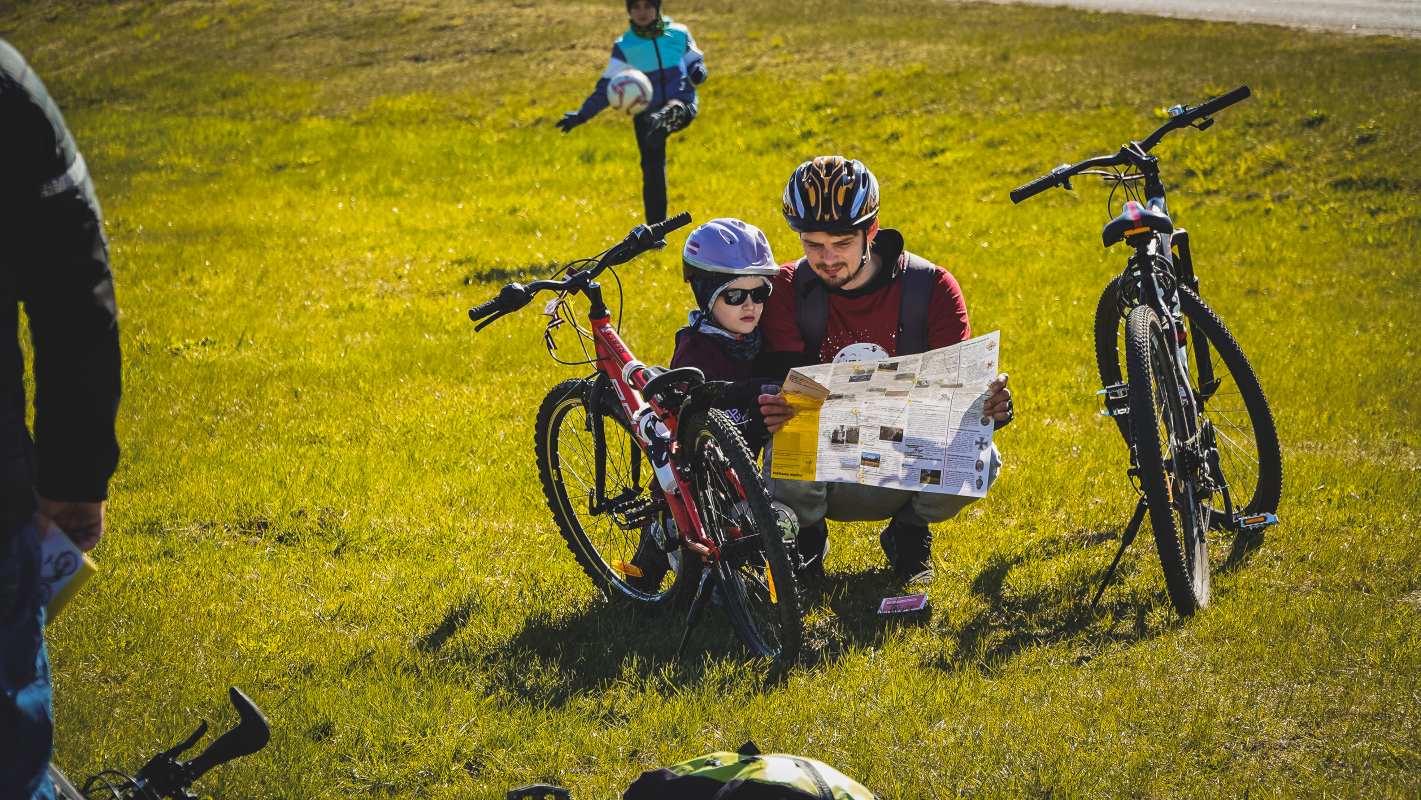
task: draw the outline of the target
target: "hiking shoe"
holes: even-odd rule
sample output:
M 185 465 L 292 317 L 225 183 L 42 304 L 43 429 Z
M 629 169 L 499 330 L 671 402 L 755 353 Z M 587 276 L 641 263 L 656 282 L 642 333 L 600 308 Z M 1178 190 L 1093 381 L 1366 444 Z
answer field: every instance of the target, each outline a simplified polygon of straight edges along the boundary
M 880 535 L 880 542 L 893 574 L 901 580 L 908 581 L 918 577 L 925 572 L 929 572 L 932 535 L 930 528 L 926 525 L 911 525 L 893 519 Z
M 912 576 L 905 581 L 905 588 L 925 588 L 931 585 L 934 580 L 935 574 L 932 569 L 927 569 Z
M 631 560 L 631 564 L 642 572 L 641 576 L 626 575 L 624 579 L 627 584 L 638 591 L 649 594 L 657 594 L 665 577 L 674 567 L 669 556 L 658 540 L 657 522 L 642 528 L 642 537 L 637 551 Z

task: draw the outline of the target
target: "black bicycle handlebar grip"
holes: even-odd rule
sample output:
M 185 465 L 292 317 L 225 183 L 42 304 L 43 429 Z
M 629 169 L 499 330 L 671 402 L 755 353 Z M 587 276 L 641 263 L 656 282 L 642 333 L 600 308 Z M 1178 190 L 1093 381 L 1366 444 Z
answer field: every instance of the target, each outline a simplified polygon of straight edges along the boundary
M 476 307 L 469 310 L 469 316 L 472 321 L 476 321 L 496 313 L 502 310 L 502 301 L 501 296 L 497 296 L 492 299 Z
M 185 764 L 193 782 L 217 765 L 260 751 L 270 740 L 270 724 L 263 712 L 248 697 L 235 687 L 230 687 L 229 698 L 241 717 L 239 724 L 222 735 L 201 753 Z
M 1059 175 L 1053 174 L 1048 174 L 1032 181 L 1010 192 L 1010 197 L 1013 203 L 1017 204 L 1060 183 L 1061 179 Z
M 666 234 L 670 232 L 685 226 L 692 222 L 692 218 L 688 212 L 681 212 L 675 216 L 661 222 L 652 224 L 648 226 L 650 232 L 654 241 L 664 238 Z
M 1248 86 L 1244 85 L 1204 103 L 1197 108 L 1194 116 L 1201 118 L 1207 117 L 1223 109 L 1239 102 L 1251 96 L 1251 91 Z

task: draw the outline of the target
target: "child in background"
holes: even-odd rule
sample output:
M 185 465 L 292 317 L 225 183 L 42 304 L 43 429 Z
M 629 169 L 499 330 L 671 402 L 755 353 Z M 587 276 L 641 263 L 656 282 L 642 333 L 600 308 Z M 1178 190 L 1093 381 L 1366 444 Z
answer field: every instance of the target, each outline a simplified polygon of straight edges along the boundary
M 757 228 L 737 219 L 720 218 L 701 225 L 688 236 L 683 252 L 683 274 L 691 286 L 699 308 L 690 314 L 689 324 L 678 331 L 670 368 L 693 367 L 700 369 L 707 380 L 728 382 L 718 407 L 727 412 L 736 423 L 752 452 L 758 454 L 768 436 L 759 408 L 758 395 L 777 392 L 779 380 L 757 377 L 756 361 L 764 345 L 758 322 L 771 290 L 770 279 L 780 271 L 765 235 Z
M 698 100 L 694 86 L 703 83 L 707 76 L 703 57 L 686 26 L 661 16 L 661 0 L 627 0 L 630 28 L 614 42 L 609 65 L 579 110 L 565 113 L 555 124 L 564 133 L 587 121 L 609 105 L 606 92 L 610 79 L 629 67 L 646 73 L 654 91 L 648 109 L 632 118 L 641 160 L 645 217 L 648 224 L 663 221 L 667 215 L 666 137 L 689 126 L 698 112 Z

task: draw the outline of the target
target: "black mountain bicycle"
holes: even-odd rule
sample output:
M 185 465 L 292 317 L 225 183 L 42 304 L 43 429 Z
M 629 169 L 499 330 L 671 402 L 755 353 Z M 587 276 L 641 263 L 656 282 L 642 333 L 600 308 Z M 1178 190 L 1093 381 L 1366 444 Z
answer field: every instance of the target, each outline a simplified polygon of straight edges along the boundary
M 231 687 L 228 697 L 241 718 L 239 724 L 222 735 L 198 755 L 187 761 L 179 761 L 177 757 L 191 748 L 205 735 L 209 724 L 204 720 L 189 737 L 177 745 L 154 756 L 133 776 L 111 769 L 89 777 L 80 791 L 52 762 L 49 768 L 50 779 L 54 785 L 56 800 L 181 800 L 198 800 L 188 789 L 204 774 L 223 763 L 258 752 L 270 740 L 270 724 L 260 708 L 238 689 Z
M 1257 377 L 1234 337 L 1200 297 L 1186 230 L 1176 228 L 1169 214 L 1157 157 L 1149 154 L 1167 133 L 1186 127 L 1204 131 L 1214 123 L 1211 115 L 1251 96 L 1243 85 L 1200 106 L 1169 108 L 1170 120 L 1143 140 L 1122 145 L 1117 153 L 1062 166 L 1009 193 L 1015 204 L 1058 185 L 1070 191 L 1074 175 L 1098 175 L 1113 186 L 1107 208 L 1121 188 L 1127 197 L 1120 214 L 1107 222 L 1102 235 L 1105 248 L 1123 241 L 1133 250 L 1123 273 L 1111 280 L 1100 299 L 1095 316 L 1095 346 L 1105 415 L 1114 417 L 1131 451 L 1130 478 L 1138 480 L 1142 496 L 1093 603 L 1098 601 L 1148 510 L 1171 601 L 1181 615 L 1189 615 L 1210 602 L 1210 570 L 1206 533 L 1212 529 L 1236 534 L 1255 533 L 1279 521 L 1275 513 L 1281 496 L 1281 458 L 1274 420 Z

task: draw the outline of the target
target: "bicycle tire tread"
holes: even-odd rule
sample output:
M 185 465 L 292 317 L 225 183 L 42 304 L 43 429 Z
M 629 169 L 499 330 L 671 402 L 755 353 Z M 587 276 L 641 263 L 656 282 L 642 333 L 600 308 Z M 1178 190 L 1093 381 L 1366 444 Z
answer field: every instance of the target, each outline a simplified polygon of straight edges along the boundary
M 778 529 L 768 492 L 748 447 L 733 423 L 723 411 L 712 409 L 683 421 L 691 429 L 693 442 L 699 442 L 702 432 L 709 434 L 716 442 L 740 482 L 758 529 L 771 535 L 761 537 L 767 565 L 775 585 L 780 622 L 781 648 L 775 656 L 783 661 L 792 661 L 797 658 L 803 639 L 802 612 L 799 607 L 799 595 L 797 581 L 782 539 L 777 535 Z M 752 620 L 739 618 L 728 605 L 727 612 L 733 630 L 747 649 L 758 649 L 750 637 L 755 636 Z
M 1150 360 L 1150 324 L 1158 318 L 1150 307 L 1140 306 L 1132 311 L 1126 323 L 1126 361 L 1130 387 L 1130 428 L 1136 450 L 1140 481 L 1148 503 L 1151 525 L 1166 581 L 1166 588 L 1172 603 L 1181 616 L 1190 616 L 1204 604 L 1195 595 L 1179 531 L 1175 523 L 1168 482 L 1160 452 L 1157 416 L 1169 410 L 1156 408 Z

